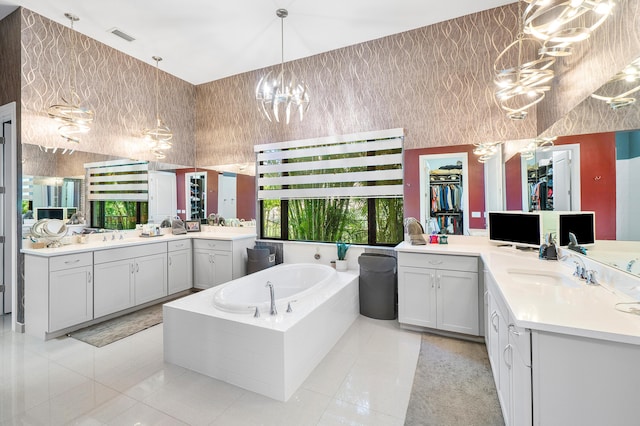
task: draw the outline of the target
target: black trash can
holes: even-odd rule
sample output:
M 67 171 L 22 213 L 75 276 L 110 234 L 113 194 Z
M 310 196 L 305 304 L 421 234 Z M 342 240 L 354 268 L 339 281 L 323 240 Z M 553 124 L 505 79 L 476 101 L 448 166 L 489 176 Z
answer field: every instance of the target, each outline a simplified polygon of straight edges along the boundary
M 247 274 L 259 271 L 275 265 L 275 248 L 262 246 L 256 246 L 254 249 L 247 248 Z
M 376 319 L 381 319 L 388 320 L 397 318 L 397 287 L 396 258 L 389 255 L 370 253 L 364 253 L 357 259 L 360 267 L 359 284 L 360 313 L 365 316 Z

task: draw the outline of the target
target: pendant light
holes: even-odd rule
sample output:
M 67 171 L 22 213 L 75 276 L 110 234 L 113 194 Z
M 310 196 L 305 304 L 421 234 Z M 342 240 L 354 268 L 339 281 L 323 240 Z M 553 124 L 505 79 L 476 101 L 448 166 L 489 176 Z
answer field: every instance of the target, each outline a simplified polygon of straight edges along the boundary
M 156 127 L 144 130 L 143 135 L 151 151 L 156 158 L 157 159 L 162 159 L 166 157 L 165 151 L 172 147 L 171 138 L 172 140 L 173 135 L 168 127 L 163 122 L 159 115 L 159 63 L 163 59 L 158 56 L 153 56 L 152 58 L 156 63 L 155 88 L 155 126 Z
M 81 134 L 87 133 L 94 118 L 94 112 L 89 109 L 80 106 L 81 102 L 77 92 L 76 53 L 76 34 L 73 30 L 73 24 L 79 20 L 77 16 L 70 13 L 65 13 L 65 17 L 69 19 L 70 23 L 71 51 L 72 69 L 69 78 L 69 89 L 68 98 L 62 97 L 62 103 L 51 105 L 47 110 L 48 116 L 62 124 L 58 128 L 59 135 L 69 142 L 79 143 Z
M 281 63 L 280 72 L 277 74 L 273 71 L 268 72 L 259 82 L 256 89 L 256 98 L 259 109 L 270 122 L 281 122 L 283 119 L 286 124 L 289 124 L 291 115 L 297 113 L 301 122 L 304 118 L 304 115 L 309 106 L 309 93 L 306 85 L 303 80 L 299 80 L 293 72 L 285 69 L 284 62 L 284 20 L 288 15 L 287 9 L 277 9 L 276 16 L 281 19 Z

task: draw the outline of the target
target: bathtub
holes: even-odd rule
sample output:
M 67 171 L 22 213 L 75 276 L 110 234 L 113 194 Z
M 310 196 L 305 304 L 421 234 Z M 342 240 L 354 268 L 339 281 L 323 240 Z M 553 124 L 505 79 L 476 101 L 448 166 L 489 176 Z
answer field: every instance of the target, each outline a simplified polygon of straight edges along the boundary
M 218 287 L 213 297 L 213 303 L 217 308 L 228 312 L 241 313 L 254 313 L 256 306 L 261 313 L 269 313 L 270 305 L 270 294 L 265 283 L 273 283 L 276 305 L 287 307 L 290 302 L 294 306 L 305 302 L 303 301 L 336 279 L 337 272 L 334 268 L 324 265 L 299 263 L 301 264 L 282 264 L 232 281 Z
M 328 266 L 316 264 L 283 264 L 261 271 L 165 304 L 163 308 L 164 356 L 165 361 L 281 401 L 288 400 L 359 315 L 358 275 L 355 271 L 339 272 Z M 273 284 L 278 315 L 269 315 L 270 298 L 269 289 L 265 287 L 267 280 Z M 254 317 L 255 305 L 259 309 L 260 317 Z M 287 306 L 291 302 L 292 312 L 287 312 Z

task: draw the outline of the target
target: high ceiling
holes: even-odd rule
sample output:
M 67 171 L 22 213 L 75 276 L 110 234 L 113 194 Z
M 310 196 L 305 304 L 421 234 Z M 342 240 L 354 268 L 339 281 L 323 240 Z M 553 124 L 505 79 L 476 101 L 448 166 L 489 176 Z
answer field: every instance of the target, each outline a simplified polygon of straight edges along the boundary
M 152 56 L 162 56 L 161 69 L 195 85 L 276 64 L 281 60 L 280 20 L 274 12 L 279 8 L 287 8 L 290 16 L 284 20 L 284 60 L 289 61 L 429 25 L 446 20 L 511 3 L 513 0 L 298 0 L 233 0 L 226 2 L 210 0 L 113 0 L 107 1 L 49 0 L 0 0 L 0 19 L 10 13 L 18 6 L 22 6 L 68 27 L 70 21 L 63 15 L 69 11 L 81 19 L 74 24 L 74 29 L 105 44 L 155 66 Z M 111 33 L 114 28 L 134 37 L 135 41 L 127 42 Z

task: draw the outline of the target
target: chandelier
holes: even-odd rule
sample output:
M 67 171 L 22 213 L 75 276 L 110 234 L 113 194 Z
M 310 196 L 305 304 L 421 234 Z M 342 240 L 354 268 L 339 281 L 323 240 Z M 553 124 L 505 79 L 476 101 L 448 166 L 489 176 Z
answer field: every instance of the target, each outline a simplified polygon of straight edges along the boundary
M 558 137 L 539 137 L 529 142 L 526 146 L 519 150 L 522 159 L 527 160 L 533 159 L 537 150 L 543 151 L 547 151 L 554 146 L 554 142 Z
M 47 110 L 48 116 L 59 122 L 58 133 L 66 140 L 70 142 L 79 143 L 79 139 L 80 135 L 88 132 L 94 117 L 94 112 L 86 108 L 80 106 L 81 102 L 77 90 L 76 57 L 76 37 L 72 25 L 80 19 L 76 16 L 69 13 L 65 13 L 65 17 L 69 19 L 71 31 L 71 47 L 72 69 L 69 78 L 69 91 L 68 98 L 62 97 L 62 103 L 51 105 Z
M 547 56 L 541 56 L 537 53 L 542 44 L 538 39 L 524 36 L 521 8 L 521 1 L 518 1 L 518 10 L 519 31 L 515 41 L 506 47 L 498 56 L 494 64 L 495 82 L 498 88 L 495 94 L 498 105 L 507 112 L 508 117 L 515 120 L 521 120 L 526 118 L 528 109 L 544 99 L 546 91 L 550 90 L 550 86 L 545 84 L 554 78 L 554 72 L 550 67 L 555 63 L 555 58 Z
M 636 102 L 636 98 L 631 95 L 640 90 L 640 58 L 636 58 L 632 63 L 628 65 L 620 72 L 615 75 L 604 85 L 597 91 L 600 93 L 595 93 L 591 95 L 593 98 L 604 101 L 614 110 L 630 105 Z
M 165 151 L 171 148 L 172 146 L 171 140 L 173 136 L 170 130 L 161 119 L 159 115 L 159 63 L 163 59 L 158 56 L 153 56 L 152 58 L 156 63 L 155 90 L 155 120 L 156 124 L 154 128 L 145 129 L 143 133 L 144 138 L 147 143 L 150 150 L 157 159 L 162 159 L 166 157 Z
M 571 54 L 571 44 L 585 40 L 596 29 L 606 20 L 615 4 L 613 0 L 526 0 L 529 4 L 524 13 L 524 32 L 531 35 L 544 42 L 540 54 L 552 56 L 566 56 Z
M 499 147 L 502 142 L 482 142 L 480 143 L 475 143 L 474 145 L 473 154 L 478 156 L 477 160 L 481 163 L 484 163 L 491 159 L 499 151 Z
M 299 80 L 293 72 L 289 70 L 285 70 L 284 63 L 284 20 L 288 15 L 287 9 L 277 9 L 276 16 L 281 19 L 281 65 L 279 73 L 271 71 L 261 78 L 256 89 L 256 98 L 259 109 L 266 117 L 271 122 L 281 122 L 282 119 L 288 125 L 292 114 L 297 112 L 300 121 L 304 120 L 304 115 L 309 106 L 309 95 L 307 87 L 303 80 Z

